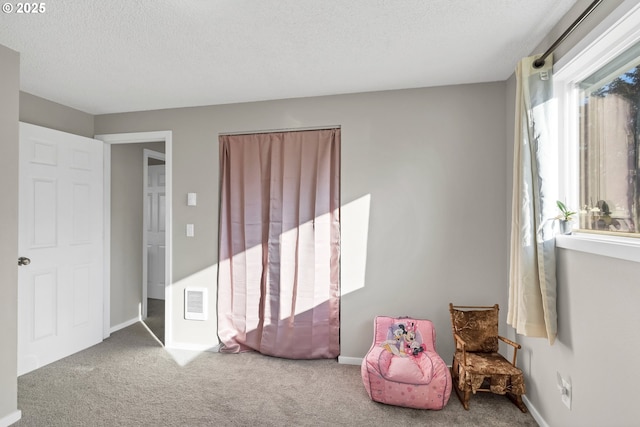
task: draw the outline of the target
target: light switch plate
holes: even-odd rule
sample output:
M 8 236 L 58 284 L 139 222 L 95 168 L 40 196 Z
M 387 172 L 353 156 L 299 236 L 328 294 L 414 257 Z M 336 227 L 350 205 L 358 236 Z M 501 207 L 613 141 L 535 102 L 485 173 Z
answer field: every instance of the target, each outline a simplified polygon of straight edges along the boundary
M 189 237 L 194 237 L 194 224 L 187 224 L 186 227 L 186 236 Z
M 187 205 L 190 206 L 196 206 L 197 204 L 197 193 L 188 193 L 187 196 Z

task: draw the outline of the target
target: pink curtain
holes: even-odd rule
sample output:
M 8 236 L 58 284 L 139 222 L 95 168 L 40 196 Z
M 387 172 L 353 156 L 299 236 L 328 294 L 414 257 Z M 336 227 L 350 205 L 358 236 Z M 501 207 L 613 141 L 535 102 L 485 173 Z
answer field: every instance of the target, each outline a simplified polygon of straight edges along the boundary
M 340 209 L 339 179 L 340 171 L 340 129 L 220 136 L 221 189 L 218 295 L 218 332 L 223 352 L 257 351 L 268 355 L 296 359 L 333 358 L 339 354 L 339 295 Z

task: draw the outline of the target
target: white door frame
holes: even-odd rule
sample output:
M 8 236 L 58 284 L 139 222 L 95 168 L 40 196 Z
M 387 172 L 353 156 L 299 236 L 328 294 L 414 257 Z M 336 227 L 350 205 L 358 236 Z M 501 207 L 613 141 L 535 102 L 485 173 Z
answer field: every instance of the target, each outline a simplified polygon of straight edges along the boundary
M 142 249 L 143 255 L 142 260 L 143 264 L 142 271 L 142 307 L 141 318 L 146 319 L 148 312 L 147 302 L 148 294 L 148 249 L 147 245 L 148 241 L 148 220 L 147 216 L 148 200 L 146 190 L 147 192 L 149 167 L 148 160 L 153 159 L 165 161 L 165 170 L 166 168 L 166 157 L 164 153 L 159 152 L 148 149 L 144 149 L 143 153 L 143 230 Z M 167 283 L 166 276 L 165 278 L 165 283 Z M 166 190 L 166 182 L 165 184 L 165 192 Z
M 111 207 L 111 144 L 123 144 L 153 142 L 165 142 L 166 198 L 165 268 L 165 346 L 170 347 L 172 343 L 172 332 L 171 327 L 172 305 L 170 288 L 172 284 L 172 202 L 172 131 L 155 131 L 153 132 L 145 132 L 110 134 L 96 135 L 95 138 L 104 142 L 104 207 L 105 211 L 104 220 L 104 257 L 104 327 L 103 334 L 105 339 L 110 336 L 110 294 L 111 286 L 110 277 L 111 219 L 110 215 Z

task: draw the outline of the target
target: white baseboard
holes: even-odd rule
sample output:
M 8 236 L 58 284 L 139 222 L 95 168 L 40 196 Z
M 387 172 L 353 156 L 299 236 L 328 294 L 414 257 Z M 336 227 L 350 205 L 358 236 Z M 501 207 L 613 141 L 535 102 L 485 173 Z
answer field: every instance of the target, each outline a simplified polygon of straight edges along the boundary
M 535 421 L 538 423 L 539 427 L 550 427 L 550 426 L 543 418 L 539 412 L 527 397 L 528 396 L 524 395 L 522 397 L 524 402 Z
M 137 318 L 134 318 L 114 326 L 110 328 L 110 333 L 113 333 L 119 330 L 132 325 L 140 321 L 140 317 L 135 317 Z
M 360 366 L 362 363 L 362 358 L 353 357 L 339 356 L 338 359 L 338 363 L 342 364 L 351 365 L 356 365 Z
M 175 342 L 175 341 L 169 344 L 164 347 L 171 350 L 196 351 L 194 352 L 219 352 L 220 344 L 211 345 L 209 344 L 198 344 Z
M 0 427 L 7 427 L 15 423 L 21 419 L 21 410 L 17 410 L 1 418 L 0 419 Z

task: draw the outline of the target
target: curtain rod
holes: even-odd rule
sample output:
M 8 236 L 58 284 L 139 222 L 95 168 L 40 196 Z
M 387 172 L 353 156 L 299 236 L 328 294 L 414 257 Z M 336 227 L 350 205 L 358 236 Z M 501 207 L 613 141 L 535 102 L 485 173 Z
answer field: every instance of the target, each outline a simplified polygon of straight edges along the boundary
M 266 133 L 288 132 L 307 131 L 318 130 L 339 129 L 342 127 L 339 125 L 328 125 L 326 126 L 308 127 L 294 128 L 272 129 L 262 130 L 248 131 L 226 132 L 221 132 L 217 135 L 221 136 L 242 135 L 246 135 Z
M 538 68 L 542 67 L 545 63 L 545 59 L 568 37 L 582 22 L 603 0 L 594 0 L 585 10 L 569 27 L 547 50 L 544 54 L 533 63 L 534 68 Z

